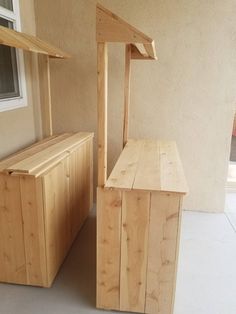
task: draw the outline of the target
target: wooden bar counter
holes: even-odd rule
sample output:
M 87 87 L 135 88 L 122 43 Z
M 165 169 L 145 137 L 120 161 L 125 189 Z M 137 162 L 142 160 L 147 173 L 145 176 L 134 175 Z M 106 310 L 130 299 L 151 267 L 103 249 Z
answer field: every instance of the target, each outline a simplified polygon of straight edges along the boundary
M 187 186 L 178 153 L 174 142 L 169 142 L 150 140 L 129 140 L 111 174 L 106 183 L 104 188 L 98 188 L 97 221 L 97 307 L 101 308 L 131 312 L 168 314 L 172 313 L 173 309 L 180 230 L 181 216 L 181 206 L 183 197 L 187 191 Z

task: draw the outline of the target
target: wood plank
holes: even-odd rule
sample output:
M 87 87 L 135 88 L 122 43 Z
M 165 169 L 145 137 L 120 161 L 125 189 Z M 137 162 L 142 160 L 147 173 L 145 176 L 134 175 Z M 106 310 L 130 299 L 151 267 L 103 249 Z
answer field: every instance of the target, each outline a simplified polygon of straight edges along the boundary
M 27 284 L 32 285 L 48 287 L 47 277 L 46 260 L 45 244 L 43 204 L 43 200 L 42 183 L 41 179 L 36 179 L 32 177 L 26 176 L 20 176 L 20 182 L 21 202 L 22 210 L 24 239 L 25 249 L 26 266 L 27 276 Z
M 49 57 L 44 55 L 39 55 L 38 62 L 39 60 L 39 75 L 40 81 L 39 79 L 40 87 L 40 97 L 41 107 L 42 127 L 43 137 L 47 137 L 52 135 L 53 134 L 52 113 L 52 108 L 51 91 L 50 72 Z
M 146 276 L 148 253 L 148 239 L 149 219 L 150 197 L 150 192 L 141 192 L 132 190 L 134 191 L 124 191 L 122 199 L 122 225 L 121 248 L 121 261 L 120 284 L 120 308 L 122 311 L 133 312 L 140 312 L 144 313 L 145 303 L 146 280 Z
M 26 267 L 24 243 L 23 226 L 21 207 L 20 187 L 19 178 L 6 175 L 0 174 L 0 247 L 0 263 L 1 267 L 0 276 L 0 281 L 5 282 L 23 283 L 27 284 Z
M 142 148 L 143 142 L 138 140 L 129 140 L 121 154 L 118 160 L 118 161 L 113 169 L 111 174 L 108 179 L 105 186 L 108 188 L 117 188 L 128 189 L 128 190 L 132 189 L 135 178 L 136 173 L 140 156 L 140 153 Z
M 45 164 L 57 157 L 61 154 L 68 151 L 69 153 L 71 149 L 72 149 L 81 144 L 89 138 L 93 136 L 93 134 L 91 133 L 79 132 L 63 140 L 58 143 L 57 143 L 52 146 L 48 147 L 42 151 L 40 151 L 33 155 L 7 168 L 7 170 L 13 172 L 30 173 L 38 168 L 42 167 Z
M 142 32 L 137 29 L 116 15 L 99 4 L 97 6 L 97 42 L 113 42 L 136 43 L 152 43 L 153 40 Z
M 148 54 L 141 52 L 137 46 L 138 45 L 132 44 L 131 45 L 131 59 L 134 60 L 153 60 L 153 58 L 151 58 Z
M 62 49 L 57 48 L 50 44 L 34 36 L 30 35 L 20 32 L 1 26 L 0 27 L 0 44 L 16 48 L 19 48 L 27 51 L 34 52 L 41 54 L 47 55 L 51 57 L 58 58 L 66 58 L 71 57 L 66 53 L 61 50 Z
M 108 86 L 108 60 L 107 43 L 98 43 L 97 47 L 98 61 L 97 59 L 98 67 L 97 85 L 98 117 L 98 186 L 103 187 L 107 179 L 107 108 Z
M 188 189 L 182 165 L 179 156 L 175 142 L 160 141 L 160 158 L 161 180 L 161 191 L 178 192 L 187 193 Z
M 120 244 L 121 222 L 121 191 L 115 191 L 98 188 L 97 193 L 97 307 L 107 309 L 120 310 Z
M 147 276 L 147 283 L 146 304 L 145 313 L 152 314 L 160 313 L 161 314 L 171 314 L 174 291 L 174 286 L 176 271 L 176 261 L 179 226 L 180 198 L 181 196 L 177 194 L 170 194 L 153 192 L 151 198 L 150 220 L 149 235 L 148 261 Z
M 143 45 L 149 57 L 155 60 L 157 60 L 156 52 L 155 48 L 155 44 L 153 40 L 152 43 L 148 44 L 145 44 Z
M 59 142 L 63 139 L 65 139 L 71 136 L 73 134 L 71 133 L 67 133 L 63 134 L 46 138 L 27 147 L 9 156 L 1 161 L 0 162 L 0 172 L 6 171 L 7 173 L 7 168 L 35 154 L 36 153 L 41 151 L 48 147 L 49 147 Z
M 136 174 L 133 186 L 133 189 L 144 190 L 160 190 L 161 186 L 160 177 L 160 168 L 159 151 L 160 147 L 159 146 L 159 142 L 151 140 L 145 140 L 143 144 L 141 154 L 140 152 L 140 157 Z
M 162 191 L 186 194 L 188 190 L 182 166 L 176 146 L 175 142 L 162 142 L 153 140 L 133 140 L 129 139 L 127 144 L 123 150 L 110 176 L 109 177 L 105 186 L 108 188 L 133 189 L 148 191 Z
M 123 148 L 127 144 L 129 131 L 129 117 L 130 97 L 130 89 L 131 69 L 131 45 L 129 44 L 126 45 L 125 56 L 125 79 L 124 98 L 124 112 L 123 131 Z
M 71 235 L 69 227 L 70 221 L 68 210 L 68 195 L 67 174 L 68 176 L 67 163 L 65 159 L 43 177 L 44 208 L 45 227 L 46 249 L 48 279 L 48 283 L 51 284 L 57 273 L 57 272 L 67 253 L 71 243 Z

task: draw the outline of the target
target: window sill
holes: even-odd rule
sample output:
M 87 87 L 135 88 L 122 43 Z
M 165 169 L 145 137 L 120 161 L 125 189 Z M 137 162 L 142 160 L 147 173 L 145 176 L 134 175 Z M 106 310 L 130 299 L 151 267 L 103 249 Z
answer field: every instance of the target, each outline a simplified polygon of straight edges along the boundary
M 25 107 L 27 107 L 26 100 L 23 98 L 17 98 L 19 99 L 15 99 L 0 101 L 0 112 L 4 112 Z

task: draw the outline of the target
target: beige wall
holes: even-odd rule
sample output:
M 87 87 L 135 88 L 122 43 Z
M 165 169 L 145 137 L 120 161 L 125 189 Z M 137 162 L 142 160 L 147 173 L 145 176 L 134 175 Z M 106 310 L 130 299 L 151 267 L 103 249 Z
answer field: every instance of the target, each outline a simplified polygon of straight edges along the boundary
M 236 99 L 236 64 L 235 60 L 236 43 L 235 38 L 236 26 L 235 22 L 236 4 L 234 0 L 214 1 L 184 0 L 177 1 L 169 0 L 162 1 L 152 0 L 101 0 L 100 2 L 154 38 L 157 44 L 159 62 L 133 62 L 131 126 L 131 137 L 173 139 L 177 141 L 190 189 L 190 193 L 185 202 L 184 207 L 191 210 L 222 211 L 224 207 L 224 191 L 233 121 L 233 111 Z M 37 32 L 42 38 L 49 40 L 72 54 L 73 58 L 67 61 L 52 61 L 52 88 L 54 127 L 57 132 L 81 130 L 96 131 L 96 54 L 95 31 L 95 1 L 75 0 L 59 1 L 35 0 L 36 6 Z M 121 143 L 123 92 L 124 48 L 117 45 L 111 45 L 110 53 L 109 112 L 109 169 L 111 169 L 121 150 Z
M 37 75 L 37 61 L 36 56 L 29 53 L 25 53 L 25 66 L 27 89 L 27 107 L 4 112 L 0 112 L 0 158 L 4 157 L 11 153 L 12 153 L 21 148 L 26 146 L 30 143 L 34 142 L 40 134 L 40 118 L 37 113 L 39 107 L 37 93 L 38 86 Z M 22 31 L 32 34 L 35 34 L 35 27 L 34 4 L 34 0 L 20 0 L 21 23 Z

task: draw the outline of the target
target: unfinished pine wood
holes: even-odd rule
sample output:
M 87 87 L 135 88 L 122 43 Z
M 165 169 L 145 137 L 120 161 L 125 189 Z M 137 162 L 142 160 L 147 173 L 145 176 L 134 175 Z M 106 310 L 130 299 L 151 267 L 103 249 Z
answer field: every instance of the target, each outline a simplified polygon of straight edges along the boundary
M 40 151 L 33 155 L 28 157 L 21 161 L 7 168 L 7 170 L 13 172 L 30 173 L 41 167 L 48 162 L 59 156 L 61 154 L 65 152 L 69 153 L 72 149 L 81 144 L 92 136 L 94 136 L 90 133 L 82 132 L 80 132 L 73 135 L 68 138 L 64 139 L 60 142 L 48 147 L 42 151 Z
M 150 211 L 149 245 L 148 250 L 147 286 L 146 297 L 146 304 L 145 313 L 154 314 L 154 313 L 167 314 L 172 313 L 172 302 L 174 295 L 174 290 L 176 266 L 177 247 L 179 227 L 180 207 L 180 195 L 176 194 L 163 194 L 154 192 L 152 195 L 152 199 Z
M 120 309 L 123 311 L 140 312 L 144 312 L 145 304 L 146 278 L 147 260 L 148 254 L 147 250 L 148 244 L 149 216 L 150 200 L 150 192 L 143 192 L 133 191 L 131 192 L 123 192 L 122 201 L 122 224 L 121 247 L 121 258 L 120 281 Z
M 100 308 L 120 310 L 120 250 L 121 242 L 120 244 L 121 224 L 121 191 L 111 191 L 98 188 L 97 193 L 98 198 L 97 199 L 97 307 Z
M 107 105 L 108 73 L 108 60 L 107 43 L 98 43 L 97 48 L 98 58 L 97 63 L 98 70 L 97 85 L 98 91 L 97 89 L 98 95 L 98 186 L 104 186 L 107 178 Z
M 48 147 L 49 147 L 59 142 L 63 139 L 65 139 L 71 136 L 73 134 L 71 133 L 65 133 L 60 135 L 56 135 L 49 137 L 37 142 L 30 146 L 20 151 L 9 156 L 1 161 L 0 162 L 0 172 L 4 172 L 8 173 L 8 168 L 9 168 L 16 163 L 17 163 L 35 154 L 36 153 L 41 151 Z
M 91 197 L 93 188 L 92 179 L 92 151 L 93 135 L 86 133 L 74 136 L 75 135 L 53 137 L 34 145 L 30 148 L 13 156 L 1 163 L 3 168 L 0 172 L 0 275 L 0 281 L 5 282 L 39 286 L 50 287 L 72 243 L 87 217 L 92 205 Z M 27 161 L 32 161 L 40 163 L 35 173 L 11 172 L 3 167 L 16 163 L 21 163 L 27 165 Z M 46 157 L 46 163 L 42 160 Z
M 185 194 L 188 190 L 183 170 L 175 142 L 166 142 L 151 140 L 132 140 L 130 139 L 121 154 L 105 185 L 108 188 L 130 189 L 143 190 L 158 191 L 177 192 Z
M 20 32 L 15 31 L 15 30 L 0 26 L 0 44 L 16 48 L 19 48 L 28 51 L 35 52 L 41 54 L 47 55 L 51 57 L 58 58 L 68 58 L 69 56 L 70 55 L 48 43 L 39 39 L 37 37 Z
M 21 206 L 21 200 L 19 178 L 15 177 L 10 177 L 6 175 L 0 175 L 0 266 L 0 281 L 9 283 L 14 282 L 18 284 L 27 281 L 26 267 L 25 256 L 24 239 L 22 223 Z
M 23 224 L 24 243 L 26 268 L 27 276 L 27 284 L 39 286 L 48 286 L 46 263 L 45 241 L 44 224 L 43 199 L 43 195 L 41 178 L 35 180 L 35 177 L 20 176 L 20 186 L 21 204 Z
M 129 131 L 129 117 L 130 97 L 130 89 L 131 69 L 131 45 L 129 44 L 126 45 L 125 56 L 125 80 L 124 99 L 124 113 L 123 132 L 123 148 L 127 144 Z
M 138 45 L 132 44 L 131 45 L 131 59 L 136 60 L 152 60 L 154 59 L 147 54 L 142 52 L 141 52 L 137 46 Z
M 151 43 L 152 39 L 131 25 L 126 22 L 116 15 L 102 6 L 103 5 L 97 4 L 97 42 L 113 42 L 136 43 Z
M 138 168 L 138 164 L 142 148 L 143 143 L 142 141 L 134 140 L 129 140 L 124 149 L 120 157 L 106 183 L 105 187 L 118 188 L 131 190 L 133 186 L 135 176 Z
M 41 109 L 42 123 L 42 127 L 43 137 L 47 137 L 52 135 L 53 133 L 52 116 L 52 110 L 51 91 L 50 72 L 49 57 L 44 55 L 39 55 L 39 73 L 40 81 L 39 79 L 40 87 L 40 95 Z
M 64 160 L 55 167 L 47 174 L 46 174 L 43 179 L 44 207 L 45 223 L 46 245 L 46 254 L 48 262 L 47 265 L 48 277 L 48 281 L 51 282 L 53 281 L 55 277 L 59 267 L 63 261 L 65 254 L 69 248 L 70 238 L 69 221 L 67 189 L 67 179 L 66 160 Z

